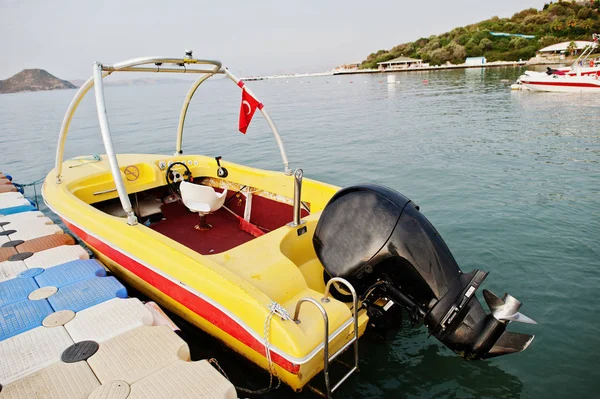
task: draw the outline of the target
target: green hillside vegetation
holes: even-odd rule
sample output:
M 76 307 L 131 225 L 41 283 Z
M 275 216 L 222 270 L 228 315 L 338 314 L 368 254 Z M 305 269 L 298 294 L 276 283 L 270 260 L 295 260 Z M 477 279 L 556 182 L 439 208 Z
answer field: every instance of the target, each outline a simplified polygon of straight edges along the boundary
M 592 33 L 600 33 L 600 0 L 587 3 L 578 3 L 562 2 L 546 4 L 541 11 L 532 8 L 521 11 L 508 18 L 495 17 L 472 25 L 456 28 L 450 32 L 419 39 L 414 42 L 401 44 L 389 50 L 383 50 L 370 54 L 366 60 L 361 63 L 361 68 L 377 68 L 377 63 L 387 61 L 400 56 L 418 58 L 433 65 L 439 65 L 448 62 L 455 64 L 464 63 L 465 57 L 485 56 L 488 62 L 501 60 L 508 61 L 526 60 L 534 56 L 537 50 L 556 43 L 575 40 L 592 40 Z M 493 37 L 489 32 L 498 32 L 535 35 L 534 40 L 520 37 Z

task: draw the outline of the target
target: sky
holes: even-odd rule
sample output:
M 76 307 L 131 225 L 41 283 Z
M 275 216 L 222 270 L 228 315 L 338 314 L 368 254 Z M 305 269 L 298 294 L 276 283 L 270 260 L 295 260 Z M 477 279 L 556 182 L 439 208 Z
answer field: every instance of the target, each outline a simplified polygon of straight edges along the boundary
M 26 68 L 41 68 L 63 79 L 87 79 L 92 73 L 92 66 L 95 61 L 109 64 L 141 56 L 182 57 L 185 49 L 192 49 L 196 58 L 219 59 L 235 73 L 244 76 L 283 73 L 326 71 L 345 63 L 362 61 L 371 53 L 381 49 L 389 49 L 398 44 L 441 33 L 495 16 L 508 17 L 523 9 L 532 7 L 541 9 L 547 0 L 414 0 L 410 1 L 326 0 L 244 0 L 213 1 L 139 0 L 0 0 L 0 79 L 5 79 Z

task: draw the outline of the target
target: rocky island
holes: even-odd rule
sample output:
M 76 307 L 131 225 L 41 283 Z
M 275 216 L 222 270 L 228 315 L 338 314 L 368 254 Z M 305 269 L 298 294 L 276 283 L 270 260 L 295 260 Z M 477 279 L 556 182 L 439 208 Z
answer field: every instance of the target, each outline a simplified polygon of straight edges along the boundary
M 12 93 L 30 91 L 52 90 L 59 89 L 73 89 L 78 87 L 68 81 L 60 79 L 41 69 L 26 69 L 5 80 L 0 80 L 0 94 L 7 93 Z

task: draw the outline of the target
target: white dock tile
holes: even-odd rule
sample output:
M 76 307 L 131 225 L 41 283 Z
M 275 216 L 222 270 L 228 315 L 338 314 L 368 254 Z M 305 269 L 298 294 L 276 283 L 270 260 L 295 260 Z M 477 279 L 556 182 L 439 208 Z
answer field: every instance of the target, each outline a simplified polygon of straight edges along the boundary
M 130 386 L 125 381 L 114 380 L 110 382 L 103 384 L 92 392 L 88 398 L 89 399 L 128 399 L 130 392 Z
M 72 261 L 80 259 L 82 260 L 89 259 L 89 254 L 84 248 L 78 245 L 63 245 L 35 253 L 24 261 L 28 268 L 48 268 Z
M 10 239 L 13 240 L 24 240 L 24 241 L 52 234 L 59 234 L 64 232 L 58 225 L 46 225 L 44 224 L 38 225 L 34 223 L 29 224 L 23 223 L 17 228 L 15 233 L 10 234 Z
M 194 362 L 177 361 L 166 367 L 136 382 L 130 386 L 131 392 L 127 399 L 167 398 L 188 399 L 234 399 L 238 397 L 234 386 L 205 360 Z
M 4 230 L 15 229 L 13 230 L 18 230 L 23 227 L 32 226 L 38 226 L 53 225 L 54 223 L 50 218 L 46 217 L 37 217 L 33 218 L 24 220 L 16 220 L 8 222 L 9 224 L 3 226 Z
M 38 211 L 30 211 L 28 212 L 23 212 L 15 214 L 9 215 L 3 215 L 5 216 L 0 215 L 0 222 L 5 221 L 12 222 L 28 220 L 45 217 L 45 216 L 42 212 Z
M 0 263 L 0 282 L 17 277 L 17 275 L 23 271 L 27 270 L 26 264 L 22 261 L 5 261 Z
M 25 205 L 30 205 L 30 203 L 27 199 L 23 198 L 8 197 L 0 196 L 0 209 L 8 208 L 13 207 Z
M 8 192 L 4 193 L 0 193 L 0 199 L 11 198 L 15 199 L 19 199 L 24 198 L 23 194 L 22 194 L 18 192 Z
M 101 343 L 128 331 L 144 325 L 152 326 L 153 322 L 153 317 L 151 313 L 142 303 L 139 299 L 135 298 L 124 299 L 120 298 L 116 298 L 78 312 L 73 320 L 66 324 L 65 327 L 72 338 L 76 342 L 87 340 L 92 340 Z
M 85 399 L 97 387 L 101 385 L 88 365 L 84 360 L 76 363 L 67 363 L 59 362 L 40 370 L 33 374 L 29 375 L 3 387 L 0 397 L 4 399 L 21 399 L 34 398 L 57 399 Z
M 16 380 L 59 361 L 62 353 L 65 349 L 74 343 L 64 327 L 56 327 L 52 328 L 38 327 L 0 342 L 0 384 L 6 385 Z
M 188 345 L 167 326 L 142 326 L 129 331 L 101 344 L 99 350 L 88 359 L 88 363 L 102 384 L 114 380 L 122 380 L 131 384 L 154 372 L 159 370 L 178 360 L 188 361 L 190 355 Z

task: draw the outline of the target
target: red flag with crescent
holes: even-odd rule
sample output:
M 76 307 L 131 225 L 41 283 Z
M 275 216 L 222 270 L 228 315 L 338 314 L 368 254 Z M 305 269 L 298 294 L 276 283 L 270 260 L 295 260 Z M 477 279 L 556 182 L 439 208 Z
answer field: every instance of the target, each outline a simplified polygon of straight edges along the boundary
M 246 134 L 247 129 L 250 123 L 257 108 L 262 110 L 263 105 L 244 89 L 242 81 L 242 94 L 240 110 L 239 119 L 239 129 L 241 133 Z

